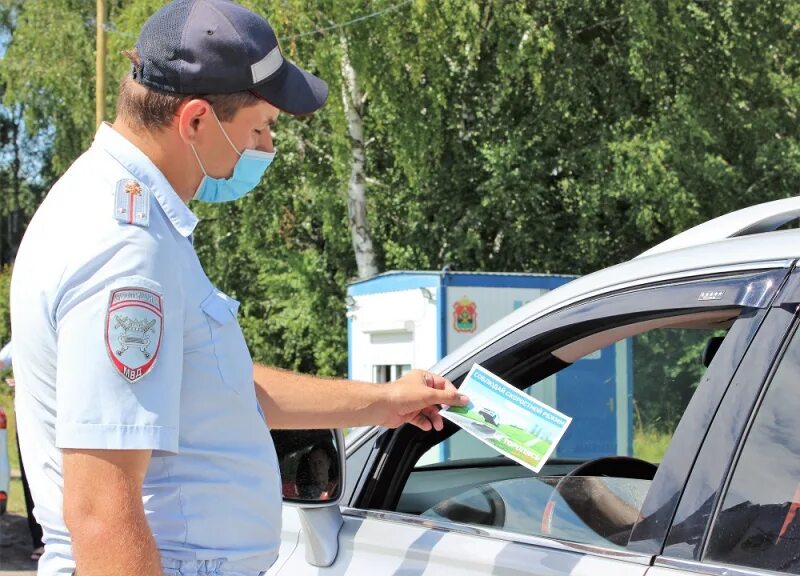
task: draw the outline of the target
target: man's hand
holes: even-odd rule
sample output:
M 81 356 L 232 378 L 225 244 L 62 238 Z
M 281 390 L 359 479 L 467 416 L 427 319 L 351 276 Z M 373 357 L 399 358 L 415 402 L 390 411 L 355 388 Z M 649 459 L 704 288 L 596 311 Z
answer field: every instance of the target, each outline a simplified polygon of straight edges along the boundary
M 406 423 L 410 423 L 425 431 L 433 429 L 437 430 L 443 429 L 443 419 L 439 413 L 441 405 L 454 406 L 465 406 L 469 401 L 468 397 L 459 393 L 452 383 L 440 376 L 420 370 L 414 370 L 401 378 L 386 385 L 386 404 L 385 409 L 386 415 L 381 424 L 390 428 L 394 428 Z

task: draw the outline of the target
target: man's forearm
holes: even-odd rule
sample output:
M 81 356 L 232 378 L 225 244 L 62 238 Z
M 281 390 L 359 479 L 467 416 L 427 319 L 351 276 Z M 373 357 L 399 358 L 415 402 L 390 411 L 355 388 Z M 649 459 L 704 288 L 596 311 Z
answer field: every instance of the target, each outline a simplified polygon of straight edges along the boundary
M 151 458 L 150 450 L 83 450 L 65 449 L 63 453 L 64 473 L 64 491 L 63 498 L 64 520 L 71 537 L 73 554 L 77 565 L 77 573 L 82 576 L 161 576 L 163 572 L 157 547 L 145 515 L 142 499 L 142 483 Z
M 387 390 L 383 385 L 337 379 L 329 379 L 299 374 L 256 364 L 254 368 L 254 378 L 258 400 L 272 429 L 339 428 L 381 423 Z
M 106 576 L 112 574 L 116 576 L 162 576 L 163 572 L 157 547 L 144 515 L 122 513 L 114 515 L 114 519 L 95 517 L 86 517 L 71 524 L 70 529 L 74 557 L 77 565 L 77 573 L 81 576 Z

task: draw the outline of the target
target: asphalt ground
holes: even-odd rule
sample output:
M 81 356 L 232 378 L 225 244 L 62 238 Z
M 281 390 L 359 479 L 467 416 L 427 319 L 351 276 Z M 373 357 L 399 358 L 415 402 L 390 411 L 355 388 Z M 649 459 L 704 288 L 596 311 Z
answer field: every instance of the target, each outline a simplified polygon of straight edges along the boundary
M 30 559 L 30 555 L 32 551 L 32 545 L 26 517 L 11 513 L 0 516 L 0 576 L 36 576 L 37 562 Z

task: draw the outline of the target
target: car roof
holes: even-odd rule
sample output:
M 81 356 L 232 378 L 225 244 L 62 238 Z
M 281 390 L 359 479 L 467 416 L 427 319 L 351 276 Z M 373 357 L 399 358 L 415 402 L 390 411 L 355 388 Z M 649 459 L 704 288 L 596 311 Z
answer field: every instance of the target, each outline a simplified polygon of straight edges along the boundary
M 773 231 L 793 220 L 800 218 L 800 197 L 791 197 L 744 208 L 724 215 L 694 227 L 675 236 L 646 251 L 640 257 L 671 251 L 691 246 L 696 246 L 719 240 Z
M 800 216 L 800 196 L 759 205 L 735 212 L 707 222 L 674 237 L 631 260 L 576 279 L 539 297 L 490 326 L 439 361 L 431 370 L 438 373 L 445 373 L 467 358 L 520 326 L 569 304 L 614 291 L 676 278 L 740 271 L 789 267 L 800 255 L 800 229 L 778 230 L 772 229 Z

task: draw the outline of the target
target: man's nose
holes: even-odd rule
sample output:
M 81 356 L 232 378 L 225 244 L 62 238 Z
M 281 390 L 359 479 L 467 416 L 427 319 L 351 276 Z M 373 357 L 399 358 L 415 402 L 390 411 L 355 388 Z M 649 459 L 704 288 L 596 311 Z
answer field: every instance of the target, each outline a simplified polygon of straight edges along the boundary
M 257 145 L 257 149 L 261 151 L 270 152 L 274 151 L 272 128 L 268 128 L 263 130 L 259 138 Z

